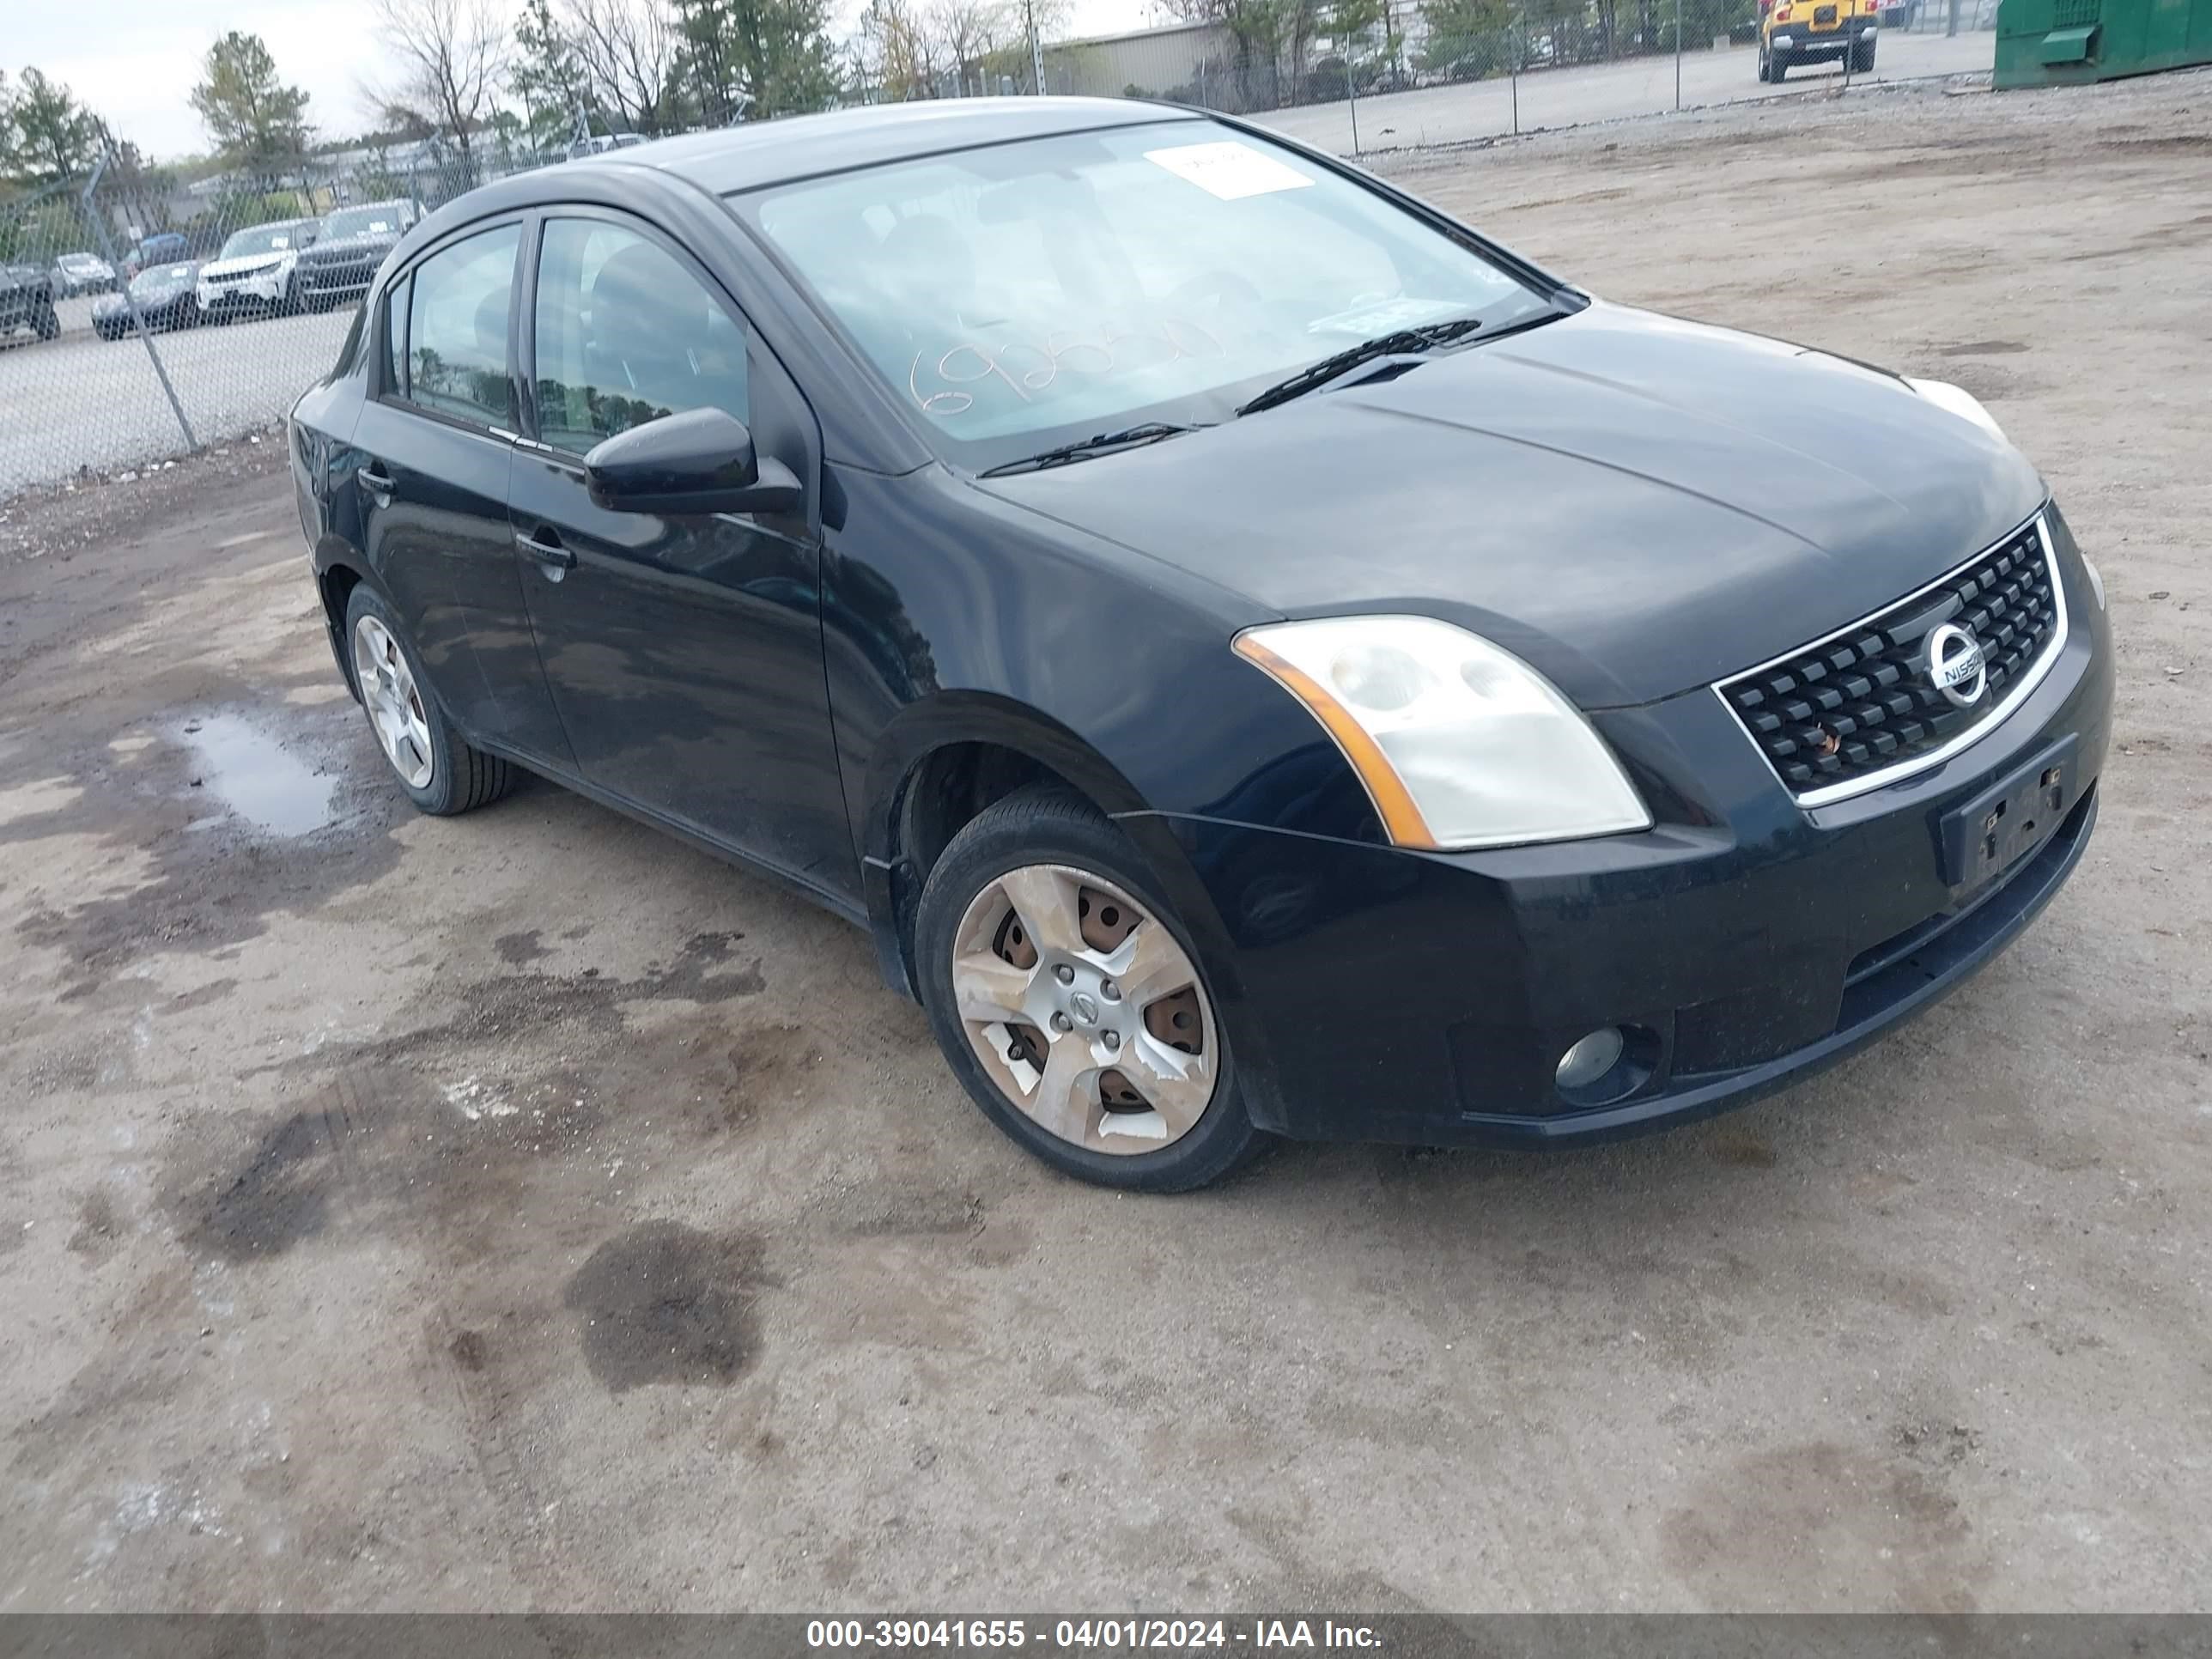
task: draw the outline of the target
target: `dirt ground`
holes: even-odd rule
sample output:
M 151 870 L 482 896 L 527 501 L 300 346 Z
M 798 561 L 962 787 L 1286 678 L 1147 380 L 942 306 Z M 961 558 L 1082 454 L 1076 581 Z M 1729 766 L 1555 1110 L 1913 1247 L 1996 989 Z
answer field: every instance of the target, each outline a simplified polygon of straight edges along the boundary
M 1817 1083 L 1709 1126 L 1599 1152 L 1505 1156 L 1290 1147 L 1221 1192 L 1158 1202 L 1102 1195 L 1027 1163 L 955 1092 L 917 1012 L 880 988 L 860 933 L 551 787 L 450 823 L 404 809 L 324 647 L 289 490 L 266 449 L 0 509 L 0 1608 L 2203 1608 L 2209 1599 L 2212 1154 L 2211 608 L 2212 76 L 2028 96 L 1884 94 L 1654 123 L 1423 161 L 1413 184 L 1611 297 L 1801 337 L 1972 388 L 2044 466 L 2108 584 L 2120 653 L 2118 733 L 2097 837 L 2071 886 L 2009 954 L 1935 1013 Z

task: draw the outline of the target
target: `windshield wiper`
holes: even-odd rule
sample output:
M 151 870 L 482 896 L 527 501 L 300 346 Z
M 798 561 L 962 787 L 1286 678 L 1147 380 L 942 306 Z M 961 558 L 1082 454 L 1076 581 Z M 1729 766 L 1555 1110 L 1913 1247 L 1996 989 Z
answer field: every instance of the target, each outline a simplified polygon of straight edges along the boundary
M 1439 347 L 1478 331 L 1482 325 L 1480 318 L 1463 317 L 1398 331 L 1363 343 L 1325 357 L 1259 392 L 1236 410 L 1239 416 L 1258 412 L 1297 398 L 1364 364 L 1387 356 L 1421 352 Z
M 989 467 L 978 475 L 986 477 L 1047 469 L 1085 459 L 1116 449 L 1143 445 L 1201 428 L 1202 423 L 1182 424 L 1152 421 L 1112 432 L 1097 434 L 1024 458 Z

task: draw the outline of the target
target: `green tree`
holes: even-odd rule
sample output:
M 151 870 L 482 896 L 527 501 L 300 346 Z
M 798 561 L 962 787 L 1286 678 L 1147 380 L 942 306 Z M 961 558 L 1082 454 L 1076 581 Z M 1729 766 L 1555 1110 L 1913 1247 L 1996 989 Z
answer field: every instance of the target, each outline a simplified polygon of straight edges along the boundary
M 1462 78 L 1478 78 L 1509 67 L 1514 48 L 1509 0 L 1425 0 L 1420 9 L 1428 31 L 1419 53 L 1419 67 Z
M 203 78 L 188 95 L 219 155 L 228 165 L 264 178 L 271 177 L 306 152 L 312 132 L 304 115 L 309 94 L 280 80 L 274 60 L 260 36 L 233 30 L 215 42 L 205 55 Z
M 105 124 L 76 100 L 67 87 L 50 80 L 36 67 L 25 68 L 19 85 L 11 92 L 0 83 L 0 173 L 27 183 L 43 185 L 63 182 L 89 173 L 108 138 Z
M 508 72 L 507 89 L 521 100 L 526 112 L 526 142 L 535 155 L 559 149 L 569 137 L 577 116 L 588 107 L 582 72 L 570 34 L 553 18 L 549 0 L 524 0 L 521 15 L 514 27 L 514 52 Z
M 837 96 L 840 79 L 823 0 L 676 0 L 681 78 L 703 122 L 724 126 L 741 118 L 758 118 L 823 109 Z

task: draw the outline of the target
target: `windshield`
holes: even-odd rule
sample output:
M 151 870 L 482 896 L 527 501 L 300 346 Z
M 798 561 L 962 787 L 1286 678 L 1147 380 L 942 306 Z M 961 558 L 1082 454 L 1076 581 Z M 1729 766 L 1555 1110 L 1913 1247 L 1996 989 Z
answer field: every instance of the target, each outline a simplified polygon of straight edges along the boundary
M 980 469 L 1134 422 L 1196 422 L 1229 418 L 1243 398 L 1291 372 L 1367 339 L 1428 323 L 1478 315 L 1486 332 L 1552 312 L 1548 300 L 1474 251 L 1368 190 L 1293 153 L 1207 122 L 1178 121 L 1050 137 L 875 167 L 751 193 L 735 203 L 778 247 L 900 396 L 925 416 L 951 458 Z
M 190 264 L 175 264 L 147 269 L 133 279 L 130 285 L 132 294 L 142 296 L 163 290 L 191 280 L 195 268 Z
M 297 227 L 290 223 L 262 226 L 236 233 L 224 242 L 219 258 L 232 258 L 260 253 L 283 251 L 295 246 Z
M 394 204 L 381 204 L 346 210 L 331 214 L 324 222 L 324 235 L 330 239 L 378 234 L 393 234 L 404 228 L 408 222 L 404 209 Z

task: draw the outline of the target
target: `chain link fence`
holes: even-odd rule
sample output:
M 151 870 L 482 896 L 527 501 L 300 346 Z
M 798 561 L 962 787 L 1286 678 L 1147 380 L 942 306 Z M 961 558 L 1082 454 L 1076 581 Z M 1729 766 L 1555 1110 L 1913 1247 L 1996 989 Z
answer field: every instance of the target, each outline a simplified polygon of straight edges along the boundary
M 1762 79 L 1757 66 L 1761 0 L 1398 0 L 1355 35 L 1249 40 L 1218 22 L 1048 47 L 1044 81 L 1050 92 L 1157 97 L 1243 116 L 1311 143 L 1355 157 L 1391 149 L 1476 143 L 1528 132 L 1809 91 L 1860 80 L 1893 81 L 1988 71 L 1993 64 L 1996 0 L 1885 0 L 1872 63 L 1846 55 L 1792 67 L 1779 85 Z
M 385 254 L 419 216 L 476 184 L 532 162 L 504 155 L 461 156 L 422 149 L 308 161 L 255 178 L 233 173 L 191 183 L 104 163 L 90 179 L 46 187 L 0 204 L 0 499 L 26 487 L 131 470 L 204 446 L 254 437 L 281 419 L 301 390 L 333 363 L 359 300 Z

